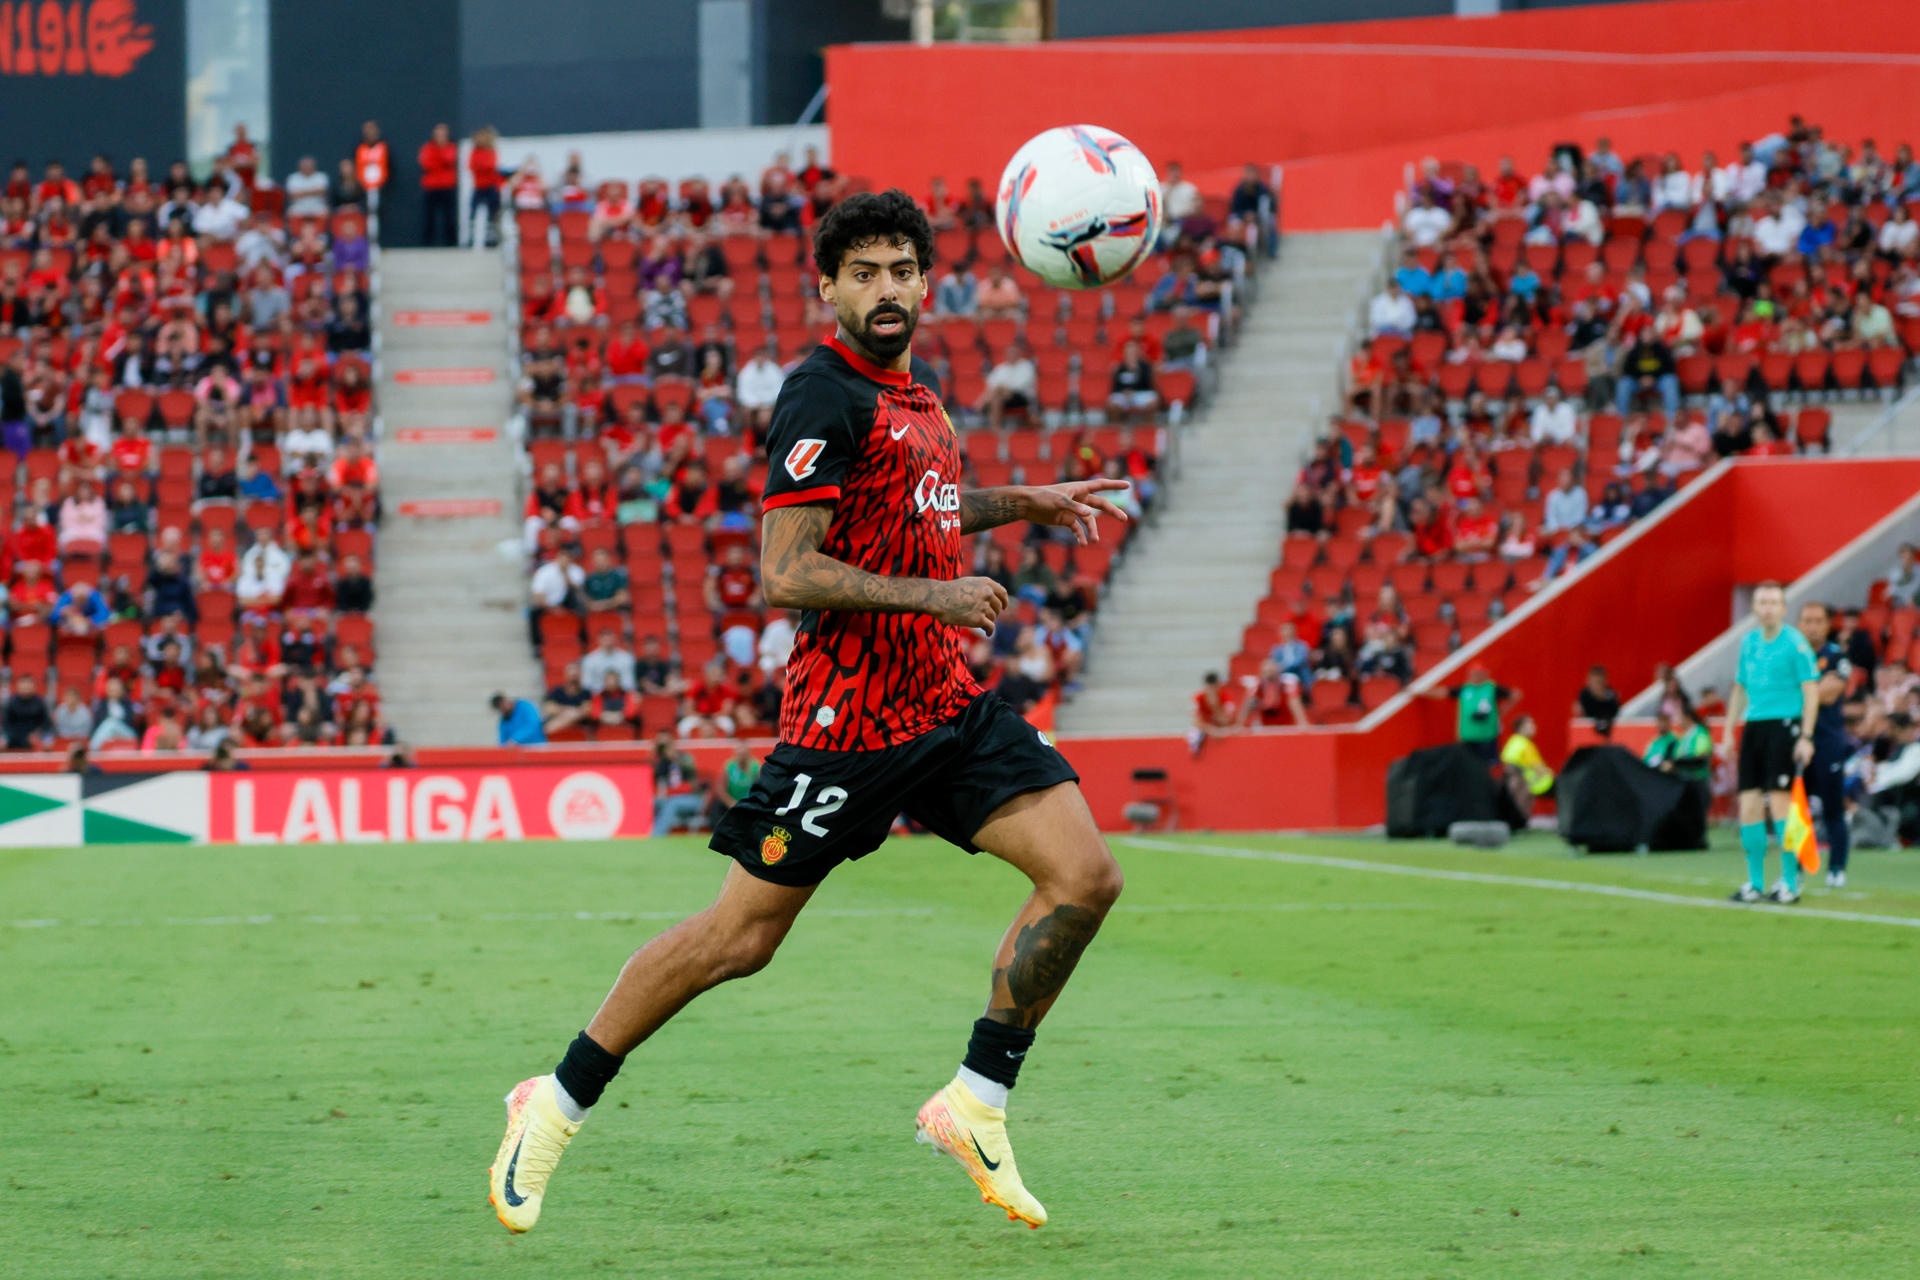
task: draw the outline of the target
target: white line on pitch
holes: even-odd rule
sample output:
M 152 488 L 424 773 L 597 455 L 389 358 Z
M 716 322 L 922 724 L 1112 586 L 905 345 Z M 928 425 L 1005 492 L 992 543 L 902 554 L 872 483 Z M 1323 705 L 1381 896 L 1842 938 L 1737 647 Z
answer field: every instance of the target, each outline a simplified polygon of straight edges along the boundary
M 1882 915 L 1773 904 L 1742 904 L 1728 900 L 1593 883 L 1543 879 L 1493 873 L 1474 872 L 1230 846 L 1200 845 L 1133 837 L 1119 837 L 1124 843 L 1149 850 L 1350 870 L 1440 880 L 1446 880 L 1605 896 L 1689 907 L 1721 909 L 1920 928 L 1920 917 Z

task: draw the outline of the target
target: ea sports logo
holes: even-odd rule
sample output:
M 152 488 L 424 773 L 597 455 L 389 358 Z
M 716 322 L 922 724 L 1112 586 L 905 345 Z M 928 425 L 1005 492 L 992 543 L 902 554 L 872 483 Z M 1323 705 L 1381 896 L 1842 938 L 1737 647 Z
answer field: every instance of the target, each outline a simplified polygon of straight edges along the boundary
M 938 470 L 927 470 L 914 490 L 915 508 L 919 512 L 957 513 L 960 509 L 959 489 L 957 483 L 944 483 Z
M 567 776 L 555 785 L 549 797 L 548 815 L 551 828 L 556 836 L 569 840 L 606 839 L 618 833 L 624 814 L 624 800 L 618 787 L 603 775 L 592 772 L 578 772 Z

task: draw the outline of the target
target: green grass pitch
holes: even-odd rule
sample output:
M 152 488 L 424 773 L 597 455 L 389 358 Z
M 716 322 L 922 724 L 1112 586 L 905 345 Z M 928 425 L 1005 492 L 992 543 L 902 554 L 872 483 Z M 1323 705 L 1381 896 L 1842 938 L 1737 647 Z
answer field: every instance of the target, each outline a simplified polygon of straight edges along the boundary
M 1129 889 L 1042 1033 L 1013 1103 L 1022 1172 L 1054 1217 L 1035 1234 L 982 1205 L 957 1167 L 911 1142 L 915 1107 L 950 1075 L 985 996 L 988 957 L 1023 888 L 1006 866 L 909 839 L 831 877 L 768 972 L 705 997 L 634 1057 L 561 1166 L 537 1231 L 511 1239 L 485 1204 L 485 1177 L 512 1082 L 550 1067 L 635 944 L 710 899 L 723 863 L 691 840 L 592 845 L 245 848 L 139 847 L 0 852 L 0 1146 L 5 1179 L 0 1274 L 45 1277 L 946 1277 L 1912 1277 L 1920 1230 L 1920 854 L 1864 853 L 1851 892 L 1811 892 L 1800 915 L 1703 907 L 1735 882 L 1737 854 L 1577 859 L 1543 835 L 1497 851 L 1286 836 L 1116 838 Z

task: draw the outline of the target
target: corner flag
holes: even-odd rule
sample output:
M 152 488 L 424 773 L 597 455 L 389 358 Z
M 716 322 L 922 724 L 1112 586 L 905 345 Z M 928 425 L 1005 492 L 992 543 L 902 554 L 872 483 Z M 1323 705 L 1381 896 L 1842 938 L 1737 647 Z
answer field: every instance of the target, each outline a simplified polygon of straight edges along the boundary
M 1785 823 L 1782 838 L 1783 853 L 1796 855 L 1802 872 L 1812 874 L 1818 870 L 1820 863 L 1818 843 L 1814 831 L 1808 797 L 1803 776 L 1796 775 L 1791 789 L 1790 810 Z

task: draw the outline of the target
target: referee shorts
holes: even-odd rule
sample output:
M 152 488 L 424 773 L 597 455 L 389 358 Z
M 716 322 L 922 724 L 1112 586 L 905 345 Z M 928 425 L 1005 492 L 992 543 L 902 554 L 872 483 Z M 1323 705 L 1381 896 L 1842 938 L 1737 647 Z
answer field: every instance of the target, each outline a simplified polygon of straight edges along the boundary
M 1793 749 L 1801 731 L 1798 719 L 1781 720 L 1747 721 L 1742 730 L 1737 767 L 1737 786 L 1739 791 L 1784 792 L 1790 789 L 1796 772 Z

